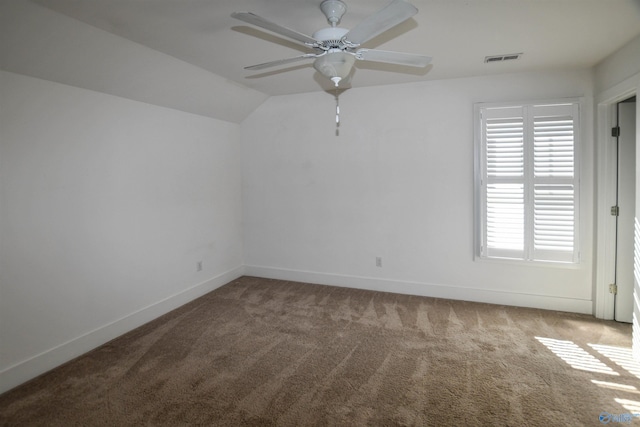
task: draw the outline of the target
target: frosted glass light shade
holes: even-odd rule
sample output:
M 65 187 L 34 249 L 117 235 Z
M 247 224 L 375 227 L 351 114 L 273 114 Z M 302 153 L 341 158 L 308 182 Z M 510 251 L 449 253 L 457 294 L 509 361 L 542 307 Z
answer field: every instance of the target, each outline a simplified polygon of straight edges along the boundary
M 339 81 L 348 76 L 355 62 L 355 56 L 351 54 L 340 51 L 330 52 L 316 59 L 313 64 L 314 68 L 323 75 L 331 80 L 338 86 Z

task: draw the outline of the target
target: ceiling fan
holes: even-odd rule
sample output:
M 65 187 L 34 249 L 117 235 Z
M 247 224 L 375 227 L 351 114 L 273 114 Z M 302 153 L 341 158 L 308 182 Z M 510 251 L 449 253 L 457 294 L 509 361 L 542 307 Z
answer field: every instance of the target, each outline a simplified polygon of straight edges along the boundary
M 417 13 L 418 9 L 406 0 L 393 0 L 385 7 L 362 21 L 350 30 L 337 26 L 348 7 L 342 0 L 323 0 L 320 7 L 330 25 L 315 32 L 310 36 L 282 26 L 249 12 L 233 12 L 232 17 L 278 34 L 303 44 L 314 51 L 298 56 L 245 67 L 249 70 L 257 70 L 314 58 L 314 68 L 333 82 L 336 88 L 350 72 L 356 60 L 360 60 L 396 64 L 415 67 L 425 67 L 432 60 L 428 56 L 397 52 L 359 48 L 364 43 L 393 27 L 407 20 Z

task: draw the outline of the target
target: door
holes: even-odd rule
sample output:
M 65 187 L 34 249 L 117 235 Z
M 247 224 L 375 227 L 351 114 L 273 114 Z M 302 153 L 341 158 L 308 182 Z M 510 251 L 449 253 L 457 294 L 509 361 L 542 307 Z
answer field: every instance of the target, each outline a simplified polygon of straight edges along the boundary
M 619 103 L 617 107 L 619 135 L 617 139 L 618 155 L 618 177 L 617 204 L 618 208 L 616 250 L 616 277 L 617 293 L 615 297 L 615 321 L 632 323 L 633 317 L 634 262 L 634 221 L 635 217 L 636 147 L 635 137 L 636 133 L 636 106 L 635 97 Z

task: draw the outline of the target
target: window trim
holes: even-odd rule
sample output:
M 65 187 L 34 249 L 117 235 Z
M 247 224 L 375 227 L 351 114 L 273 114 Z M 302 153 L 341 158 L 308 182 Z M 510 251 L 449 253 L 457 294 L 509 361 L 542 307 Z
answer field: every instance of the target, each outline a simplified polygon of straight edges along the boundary
M 583 135 L 583 119 L 584 103 L 582 98 L 562 98 L 558 99 L 549 99 L 507 102 L 481 102 L 473 104 L 474 140 L 474 259 L 478 261 L 503 262 L 533 266 L 551 266 L 567 268 L 576 268 L 581 262 L 581 246 L 580 229 L 581 205 L 580 201 L 581 189 L 581 171 Z M 528 121 L 533 124 L 532 118 L 527 117 L 528 111 L 532 111 L 537 106 L 553 106 L 556 105 L 573 105 L 575 109 L 571 116 L 574 122 L 573 147 L 573 180 L 574 190 L 573 194 L 574 206 L 573 249 L 572 259 L 568 260 L 533 259 L 533 242 L 529 243 L 529 250 L 525 246 L 522 257 L 515 257 L 507 251 L 502 256 L 495 254 L 490 256 L 483 252 L 486 228 L 485 196 L 482 182 L 485 177 L 483 126 L 482 112 L 488 109 L 497 108 L 509 108 L 522 107 L 524 112 L 523 117 L 525 123 L 523 130 L 525 140 L 524 149 L 524 161 L 530 169 L 533 159 L 531 153 L 525 153 L 533 150 L 532 137 L 533 128 L 529 128 Z M 523 179 L 524 185 L 533 185 L 535 181 L 531 176 Z M 531 235 L 533 231 L 532 224 L 525 224 L 525 234 Z M 525 200 L 525 206 L 529 205 L 528 209 L 532 209 L 531 204 L 533 200 Z

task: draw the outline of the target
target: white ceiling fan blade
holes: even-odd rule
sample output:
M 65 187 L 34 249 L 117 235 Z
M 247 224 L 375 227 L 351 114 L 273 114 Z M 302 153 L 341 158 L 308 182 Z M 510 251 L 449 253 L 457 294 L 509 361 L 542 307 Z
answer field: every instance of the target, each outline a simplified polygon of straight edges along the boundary
M 248 12 L 233 12 L 231 17 L 262 28 L 289 38 L 307 45 L 308 44 L 316 44 L 318 41 L 309 36 L 291 29 L 282 26 L 252 13 Z
M 356 52 L 356 58 L 362 60 L 389 63 L 409 66 L 418 67 L 424 67 L 429 64 L 432 58 L 428 56 L 398 52 L 377 50 L 365 49 L 361 49 Z
M 401 23 L 410 18 L 418 12 L 418 9 L 406 0 L 393 0 L 390 4 L 376 13 L 366 18 L 348 32 L 345 36 L 346 40 L 356 45 L 362 44 L 385 31 Z
M 284 59 L 272 61 L 265 63 L 244 67 L 244 69 L 251 70 L 258 70 L 272 67 L 282 65 L 299 61 L 304 59 L 311 58 L 315 58 L 318 56 L 315 54 L 305 54 L 300 56 Z

